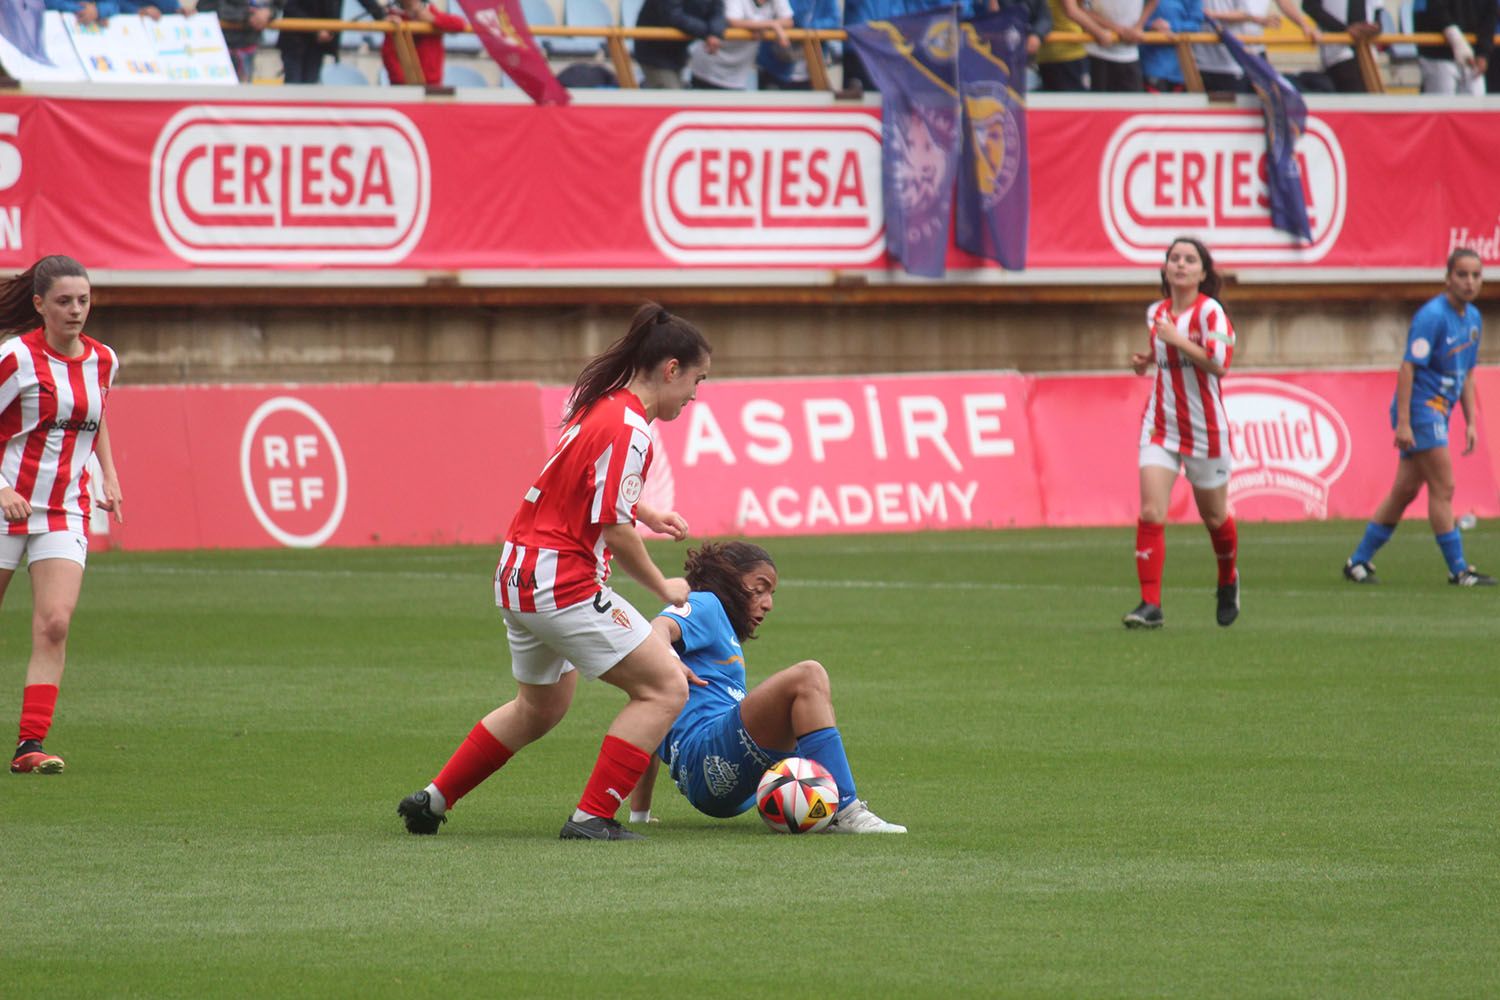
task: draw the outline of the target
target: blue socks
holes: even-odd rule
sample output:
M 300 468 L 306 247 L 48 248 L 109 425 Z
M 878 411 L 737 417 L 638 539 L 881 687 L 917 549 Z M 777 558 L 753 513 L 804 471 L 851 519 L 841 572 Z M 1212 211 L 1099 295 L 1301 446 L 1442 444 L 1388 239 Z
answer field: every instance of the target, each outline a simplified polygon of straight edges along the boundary
M 1372 521 L 1368 523 L 1363 537 L 1350 559 L 1351 563 L 1362 563 L 1369 562 L 1377 551 L 1391 538 L 1397 527 L 1393 525 L 1383 525 Z
M 1435 540 L 1440 549 L 1449 569 L 1451 575 L 1456 575 L 1464 570 L 1467 566 L 1463 551 L 1461 532 L 1455 528 L 1444 534 L 1435 535 Z
M 855 782 L 845 752 L 840 733 L 836 727 L 826 727 L 801 736 L 797 742 L 797 755 L 817 761 L 827 769 L 836 781 L 840 794 L 839 809 L 843 809 L 856 799 Z

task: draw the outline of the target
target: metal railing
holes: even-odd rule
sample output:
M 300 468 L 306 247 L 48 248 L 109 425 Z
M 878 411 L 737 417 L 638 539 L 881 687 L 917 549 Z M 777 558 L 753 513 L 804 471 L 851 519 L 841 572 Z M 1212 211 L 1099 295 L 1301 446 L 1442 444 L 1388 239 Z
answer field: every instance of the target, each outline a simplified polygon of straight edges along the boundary
M 1304 37 L 1280 36 L 1256 36 L 1254 44 L 1271 48 L 1307 49 L 1323 45 L 1344 45 L 1353 48 L 1366 90 L 1373 95 L 1386 92 L 1376 55 L 1378 49 L 1397 44 L 1436 46 L 1448 44 L 1444 36 L 1437 33 L 1381 34 L 1372 39 L 1343 33 L 1324 33 L 1316 43 Z M 555 37 L 601 38 L 621 89 L 637 88 L 634 67 L 626 43 L 632 40 L 692 41 L 692 37 L 672 28 L 652 27 L 540 25 L 527 27 L 538 40 Z M 273 30 L 301 32 L 373 32 L 393 35 L 395 50 L 407 83 L 427 84 L 413 45 L 415 36 L 440 33 L 429 24 L 398 21 L 352 21 L 316 19 L 280 19 L 267 25 Z M 1151 32 L 1143 32 L 1141 44 L 1171 46 L 1176 49 L 1188 92 L 1203 93 L 1204 86 L 1191 49 L 1194 44 L 1218 44 L 1219 36 L 1213 32 Z M 801 47 L 808 69 L 810 86 L 819 90 L 833 90 L 822 52 L 822 42 L 846 40 L 846 32 L 840 29 L 786 29 L 787 38 Z M 1083 32 L 1051 32 L 1044 40 L 1049 43 L 1094 43 L 1093 37 Z M 765 32 L 731 28 L 724 33 L 725 40 L 766 40 Z

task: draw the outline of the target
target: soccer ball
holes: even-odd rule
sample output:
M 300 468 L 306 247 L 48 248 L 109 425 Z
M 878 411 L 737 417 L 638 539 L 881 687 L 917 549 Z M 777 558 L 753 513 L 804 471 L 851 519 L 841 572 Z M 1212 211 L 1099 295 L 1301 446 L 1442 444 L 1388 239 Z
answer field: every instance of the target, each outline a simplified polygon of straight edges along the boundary
M 777 763 L 765 773 L 758 786 L 756 801 L 759 815 L 774 832 L 795 834 L 820 832 L 830 823 L 838 807 L 839 793 L 835 780 L 821 764 L 807 758 L 791 757 Z

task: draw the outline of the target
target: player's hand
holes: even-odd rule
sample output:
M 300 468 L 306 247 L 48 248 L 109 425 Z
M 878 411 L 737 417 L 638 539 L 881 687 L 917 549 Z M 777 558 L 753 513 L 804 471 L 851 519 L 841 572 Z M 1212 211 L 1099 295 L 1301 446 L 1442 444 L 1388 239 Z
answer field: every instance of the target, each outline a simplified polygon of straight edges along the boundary
M 663 589 L 657 594 L 668 604 L 674 606 L 682 605 L 687 603 L 691 590 L 690 586 L 684 578 L 669 578 L 664 581 Z
M 1477 428 L 1472 424 L 1466 425 L 1465 444 L 1462 454 L 1467 455 L 1473 453 L 1477 445 Z
M 1154 332 L 1159 341 L 1175 347 L 1183 347 L 1185 340 L 1174 323 L 1164 314 L 1157 317 L 1154 327 Z
M 692 686 L 707 686 L 708 682 L 702 679 L 683 661 L 679 657 L 679 664 L 688 683 Z
M 107 478 L 103 481 L 102 488 L 103 495 L 98 502 L 98 507 L 102 510 L 112 513 L 116 522 L 123 524 L 124 520 L 122 507 L 123 497 L 117 481 Z
M 1395 444 L 1397 448 L 1404 451 L 1414 448 L 1415 444 L 1414 434 L 1409 423 L 1398 424 L 1395 433 Z
M 1140 352 L 1133 352 L 1130 361 L 1130 367 L 1136 375 L 1143 375 L 1148 369 L 1153 360 L 1150 354 Z
M 0 510 L 3 514 L 6 521 L 15 522 L 24 520 L 32 515 L 32 508 L 28 501 L 24 498 L 11 487 L 0 488 Z

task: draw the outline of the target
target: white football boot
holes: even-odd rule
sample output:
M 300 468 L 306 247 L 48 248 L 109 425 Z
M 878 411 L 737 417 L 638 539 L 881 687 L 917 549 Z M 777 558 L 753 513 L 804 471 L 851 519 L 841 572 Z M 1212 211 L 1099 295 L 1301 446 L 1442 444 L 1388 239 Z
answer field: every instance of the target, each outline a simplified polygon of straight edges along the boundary
M 836 814 L 827 829 L 831 833 L 859 834 L 876 833 L 903 834 L 907 832 L 907 827 L 885 821 L 871 811 L 863 800 L 855 800 Z

